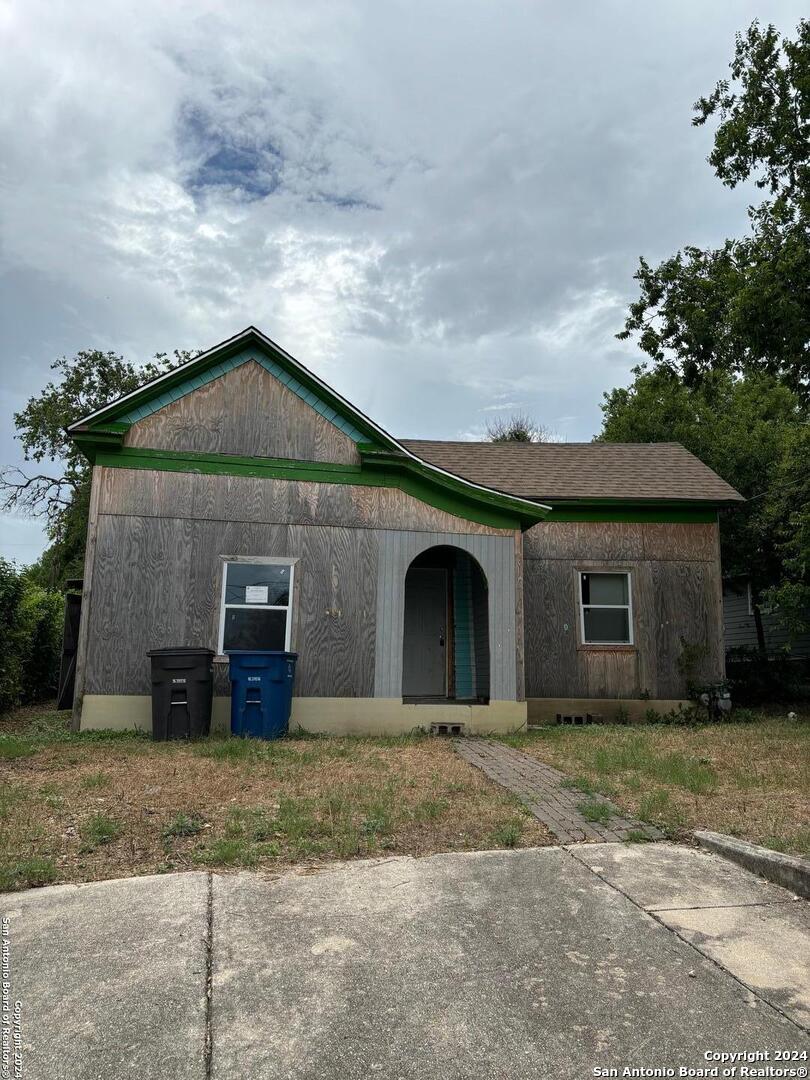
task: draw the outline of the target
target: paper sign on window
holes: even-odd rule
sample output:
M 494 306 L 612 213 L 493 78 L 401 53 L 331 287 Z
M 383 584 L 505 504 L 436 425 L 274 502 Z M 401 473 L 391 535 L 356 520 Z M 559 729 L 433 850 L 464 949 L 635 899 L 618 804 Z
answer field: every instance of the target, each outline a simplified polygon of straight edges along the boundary
M 250 604 L 268 604 L 268 586 L 264 585 L 247 585 L 245 588 L 245 603 Z

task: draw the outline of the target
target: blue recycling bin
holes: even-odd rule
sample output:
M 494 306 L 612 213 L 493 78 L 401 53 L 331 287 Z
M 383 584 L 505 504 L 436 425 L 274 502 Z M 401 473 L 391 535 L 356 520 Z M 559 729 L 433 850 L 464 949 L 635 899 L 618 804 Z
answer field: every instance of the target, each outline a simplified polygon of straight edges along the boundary
M 228 650 L 231 685 L 231 733 L 235 736 L 248 736 L 265 739 L 273 739 L 285 735 L 288 730 L 293 686 L 297 657 L 296 653 L 273 650 Z

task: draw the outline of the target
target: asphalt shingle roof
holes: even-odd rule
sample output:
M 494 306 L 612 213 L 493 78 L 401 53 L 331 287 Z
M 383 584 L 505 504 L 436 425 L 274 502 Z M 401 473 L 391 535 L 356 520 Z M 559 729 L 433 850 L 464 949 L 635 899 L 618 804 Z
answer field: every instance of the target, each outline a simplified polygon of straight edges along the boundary
M 717 503 L 740 502 L 742 497 L 712 470 L 678 443 L 619 444 L 615 443 L 482 443 L 459 441 L 406 440 L 400 443 L 423 460 L 473 482 L 524 498 L 540 500 L 599 499 L 695 501 Z

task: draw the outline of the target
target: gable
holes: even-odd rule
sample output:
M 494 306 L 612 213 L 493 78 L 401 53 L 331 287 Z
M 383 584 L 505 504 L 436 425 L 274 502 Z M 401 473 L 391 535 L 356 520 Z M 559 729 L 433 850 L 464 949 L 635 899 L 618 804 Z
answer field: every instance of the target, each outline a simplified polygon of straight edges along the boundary
M 252 357 L 226 370 L 134 421 L 124 437 L 124 446 L 163 450 L 293 459 L 344 464 L 359 464 L 360 459 L 355 440 Z
M 359 486 L 396 488 L 459 517 L 499 528 L 526 529 L 549 514 L 550 507 L 464 479 L 417 456 L 260 331 L 251 327 L 69 426 L 68 434 L 94 465 L 117 468 L 261 477 Z M 278 418 L 268 415 L 276 406 L 283 416 Z

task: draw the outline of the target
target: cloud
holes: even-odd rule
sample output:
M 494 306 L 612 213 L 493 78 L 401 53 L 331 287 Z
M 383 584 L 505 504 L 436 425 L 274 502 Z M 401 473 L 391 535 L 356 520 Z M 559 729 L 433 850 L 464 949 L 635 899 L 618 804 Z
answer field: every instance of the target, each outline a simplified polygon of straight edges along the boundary
M 617 0 L 591 5 L 433 3 L 426 0 L 328 0 L 225 3 L 201 0 L 53 4 L 43 0 L 17 0 L 0 8 L 4 64 L 0 79 L 0 136 L 4 150 L 0 212 L 0 279 L 7 316 L 0 325 L 4 425 L 0 459 L 18 460 L 7 420 L 44 383 L 53 357 L 98 345 L 143 361 L 157 350 L 205 347 L 254 322 L 396 434 L 455 437 L 478 430 L 481 417 L 516 404 L 575 440 L 598 430 L 601 393 L 628 378 L 637 354 L 614 337 L 635 287 L 631 279 L 640 253 L 658 260 L 686 243 L 711 244 L 743 230 L 748 192 L 724 190 L 705 164 L 711 132 L 690 127 L 691 103 L 725 74 L 735 33 L 760 12 L 751 1 L 710 5 L 693 0 L 647 5 Z M 789 32 L 804 12 L 798 2 L 772 2 L 768 17 Z

